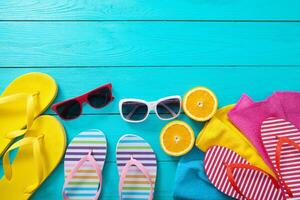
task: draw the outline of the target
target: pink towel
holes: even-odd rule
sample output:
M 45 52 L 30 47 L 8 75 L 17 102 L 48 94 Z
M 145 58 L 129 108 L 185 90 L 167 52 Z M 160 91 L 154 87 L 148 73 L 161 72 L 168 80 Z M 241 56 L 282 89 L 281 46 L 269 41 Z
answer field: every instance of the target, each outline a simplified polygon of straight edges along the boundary
M 236 105 L 228 114 L 229 118 L 232 122 L 252 143 L 257 149 L 260 154 L 266 163 L 272 168 L 272 165 L 263 146 L 262 141 L 260 135 L 260 128 L 262 121 L 269 117 L 275 117 L 284 118 L 296 125 L 298 129 L 300 126 L 300 92 L 275 92 L 270 97 L 263 101 L 257 102 L 253 102 L 251 98 L 244 94 Z

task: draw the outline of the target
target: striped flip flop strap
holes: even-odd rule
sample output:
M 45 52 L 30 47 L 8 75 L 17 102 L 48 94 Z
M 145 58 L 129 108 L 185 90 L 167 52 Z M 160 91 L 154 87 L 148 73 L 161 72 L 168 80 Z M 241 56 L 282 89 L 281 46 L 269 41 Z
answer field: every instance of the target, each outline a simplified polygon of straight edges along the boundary
M 300 198 L 300 192 L 299 188 L 300 178 L 300 173 L 299 169 L 300 159 L 299 154 L 300 156 L 300 132 L 298 128 L 291 122 L 285 119 L 281 118 L 274 117 L 270 117 L 265 119 L 262 123 L 261 128 L 261 138 L 265 149 L 273 166 L 273 171 L 275 172 L 286 198 Z
M 281 173 L 281 158 L 280 160 L 283 145 L 286 143 L 298 150 L 300 151 L 300 146 L 295 142 L 287 137 L 279 137 L 277 136 L 278 141 L 275 154 L 275 159 L 276 165 L 278 172 L 281 183 L 282 183 L 285 190 L 289 196 L 290 197 L 291 197 L 292 199 L 293 195 L 290 189 L 284 180 Z
M 232 150 L 225 147 L 218 146 L 214 146 L 209 148 L 207 152 L 205 157 L 204 162 L 205 171 L 211 183 L 219 190 L 227 195 L 236 199 L 247 200 L 253 199 L 253 200 L 276 199 L 280 200 L 284 199 L 284 197 L 280 186 L 277 180 L 271 175 L 265 171 L 249 163 L 243 158 Z
M 102 172 L 100 167 L 95 159 L 92 155 L 92 151 L 91 150 L 88 154 L 80 159 L 72 170 L 66 178 L 65 181 L 62 191 L 63 196 L 64 200 L 69 200 L 68 196 L 67 198 L 66 192 L 65 190 L 69 183 L 78 171 L 83 164 L 87 161 L 91 162 L 91 163 L 96 170 L 97 174 L 97 175 L 99 179 L 100 184 L 98 189 L 93 199 L 93 200 L 97 200 L 100 194 L 102 187 Z
M 266 175 L 266 177 L 270 178 L 274 186 L 278 189 L 280 188 L 280 186 L 278 182 L 272 175 L 261 169 L 255 166 L 248 164 L 237 163 L 233 163 L 229 164 L 225 163 L 224 164 L 226 167 L 226 173 L 229 181 L 235 190 L 237 192 L 243 197 L 247 200 L 251 200 L 251 198 L 247 197 L 241 190 L 238 185 L 234 177 L 233 173 L 234 169 L 245 169 L 254 170 L 258 172 L 261 172 Z
M 148 200 L 152 200 L 153 198 L 154 188 L 154 184 L 148 171 L 144 166 L 142 163 L 135 159 L 131 156 L 130 160 L 129 160 L 123 168 L 123 169 L 120 175 L 119 190 L 119 194 L 120 200 L 122 200 L 122 193 L 123 187 L 126 177 L 129 167 L 135 165 L 147 178 L 149 180 L 150 186 L 151 187 L 150 194 Z

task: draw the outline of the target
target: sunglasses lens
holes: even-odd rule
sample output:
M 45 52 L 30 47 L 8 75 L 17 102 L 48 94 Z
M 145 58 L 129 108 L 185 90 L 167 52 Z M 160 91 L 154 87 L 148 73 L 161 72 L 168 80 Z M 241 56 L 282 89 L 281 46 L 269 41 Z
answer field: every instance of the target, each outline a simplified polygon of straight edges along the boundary
M 111 102 L 112 98 L 111 90 L 110 89 L 105 87 L 106 88 L 100 88 L 99 90 L 93 91 L 93 92 L 89 94 L 88 99 L 89 104 L 94 107 L 96 108 L 100 108 L 105 106 Z
M 131 101 L 127 101 L 122 104 L 121 111 L 122 116 L 126 119 L 132 121 L 140 121 L 146 118 L 146 117 L 148 113 L 148 108 L 146 104 L 139 102 Z
M 70 100 L 58 106 L 57 107 L 57 112 L 61 118 L 66 119 L 73 119 L 79 116 L 80 116 L 81 112 L 81 106 L 79 102 L 75 100 Z
M 181 102 L 179 98 L 172 98 L 165 100 L 158 103 L 157 106 L 157 114 L 163 119 L 171 119 L 177 117 L 179 114 L 181 106 Z

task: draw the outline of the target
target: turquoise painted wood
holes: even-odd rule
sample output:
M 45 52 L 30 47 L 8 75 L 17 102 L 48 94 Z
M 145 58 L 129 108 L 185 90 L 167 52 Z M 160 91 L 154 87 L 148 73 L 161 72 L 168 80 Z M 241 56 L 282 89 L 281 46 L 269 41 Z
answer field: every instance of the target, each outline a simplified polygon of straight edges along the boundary
M 108 150 L 107 165 L 104 171 L 104 181 L 105 179 L 102 199 L 117 199 L 117 187 L 118 179 L 115 161 L 115 147 L 118 140 L 123 134 L 130 133 L 138 134 L 144 137 L 153 147 L 157 155 L 159 163 L 159 176 L 156 194 L 156 199 L 171 199 L 173 185 L 168 183 L 173 177 L 176 170 L 176 163 L 178 159 L 167 156 L 162 150 L 159 145 L 159 135 L 161 128 L 167 123 L 157 119 L 155 115 L 151 115 L 148 120 L 141 124 L 129 124 L 123 121 L 118 114 L 117 106 L 118 100 L 122 97 L 137 97 L 148 99 L 153 99 L 168 95 L 178 94 L 183 95 L 188 89 L 198 85 L 205 85 L 213 89 L 218 96 L 221 106 L 236 102 L 240 95 L 245 92 L 257 100 L 262 99 L 269 95 L 275 90 L 300 90 L 300 86 L 298 79 L 300 72 L 300 67 L 276 67 L 262 66 L 260 67 L 171 67 L 166 68 L 150 67 L 143 68 L 131 67 L 95 68 L 25 68 L 4 68 L 0 69 L 1 91 L 15 77 L 31 71 L 38 71 L 47 73 L 53 76 L 59 85 L 59 94 L 56 100 L 61 100 L 77 95 L 101 84 L 111 81 L 114 86 L 114 92 L 117 100 L 105 109 L 101 110 L 89 109 L 87 105 L 84 108 L 84 115 L 78 119 L 70 121 L 61 121 L 65 127 L 67 132 L 68 142 L 79 132 L 89 128 L 95 128 L 100 129 L 106 134 L 108 141 Z M 57 199 L 61 198 L 57 194 L 63 183 L 63 163 L 61 163 L 58 168 L 38 191 L 34 196 L 34 199 L 41 199 L 46 197 L 50 199 Z M 200 131 L 203 124 L 199 123 L 193 122 L 183 115 L 179 118 L 190 123 L 196 134 Z
M 60 67 L 75 66 L 148 66 L 225 65 L 300 65 L 300 22 L 287 23 L 283 22 L 268 23 L 246 22 L 229 23 L 224 22 L 108 22 L 24 22 L 0 22 L 0 66 L 33 66 L 37 67 L 42 66 Z
M 174 175 L 176 170 L 177 163 L 173 162 L 162 162 L 159 163 L 157 184 L 156 184 L 155 199 L 167 200 L 172 198 L 173 185 L 169 181 L 174 179 Z M 43 199 L 58 200 L 62 199 L 60 194 L 63 183 L 63 164 L 60 164 L 51 176 L 46 181 L 41 187 L 32 197 L 32 199 L 39 200 Z M 117 194 L 118 194 L 118 182 L 116 165 L 111 163 L 107 163 L 104 169 L 103 176 L 103 181 L 106 183 L 103 185 L 102 196 L 98 199 L 105 200 L 117 200 L 118 198 Z
M 111 105 L 103 109 L 95 109 L 85 106 L 83 110 L 84 114 L 119 114 L 118 101 L 123 98 L 142 98 L 150 101 L 158 99 L 165 96 L 178 94 L 183 95 L 191 88 L 201 85 L 211 88 L 215 92 L 219 99 L 220 106 L 231 104 L 237 101 L 242 93 L 246 93 L 258 100 L 264 98 L 269 95 L 275 90 L 300 90 L 299 73 L 300 75 L 300 66 L 279 66 L 275 67 L 265 66 L 247 67 L 243 66 L 229 67 L 169 67 L 165 68 L 157 67 L 140 67 L 80 68 L 24 68 L 0 69 L 0 91 L 4 89 L 9 82 L 19 75 L 32 71 L 39 71 L 49 74 L 54 77 L 59 86 L 59 92 L 55 102 L 62 101 L 69 98 L 77 96 L 105 83 L 112 82 L 115 100 Z M 52 110 L 48 110 L 46 114 L 53 114 Z
M 295 0 L 265 0 L 261 1 L 243 0 L 179 0 L 171 2 L 167 0 L 140 0 L 136 1 L 124 0 L 91 0 L 87 1 L 65 0 L 50 0 L 46 1 L 30 0 L 9 0 L 0 2 L 0 19 L 3 20 L 294 20 L 298 21 L 300 19 L 299 6 L 299 1 Z
M 158 199 L 169 199 L 172 192 L 173 187 L 174 186 L 165 180 L 172 180 L 176 170 L 177 160 L 166 155 L 159 146 L 159 135 L 161 127 L 166 123 L 156 119 L 156 117 L 152 115 L 145 124 L 134 125 L 126 123 L 117 115 L 89 115 L 87 116 L 83 116 L 77 120 L 65 122 L 63 122 L 68 134 L 68 142 L 80 132 L 88 128 L 93 128 L 101 129 L 106 135 L 108 143 L 108 152 L 106 164 L 107 164 L 103 172 L 104 181 L 103 186 L 104 188 L 102 194 L 103 199 L 118 199 L 118 175 L 116 163 L 115 152 L 117 141 L 123 134 L 132 133 L 143 136 L 151 145 L 155 151 L 159 162 L 158 177 L 160 177 L 157 181 L 157 188 L 156 193 Z M 60 194 L 58 195 L 57 193 L 63 185 L 63 163 L 61 163 L 59 167 L 52 176 L 49 183 L 47 183 L 35 194 L 34 199 L 43 199 L 46 197 L 52 199 L 60 199 Z M 198 127 L 193 127 L 197 130 L 201 129 Z M 51 182 L 56 184 L 51 186 Z M 44 191 L 46 192 L 47 196 L 45 196 Z
M 300 90 L 300 14 L 299 10 L 300 2 L 296 0 L 280 1 L 263 0 L 259 1 L 242 0 L 238 1 L 218 0 L 206 1 L 180 0 L 171 2 L 166 0 L 141 0 L 137 1 L 103 0 L 99 1 L 51 0 L 47 1 L 27 0 L 0 1 L 0 92 L 16 77 L 27 72 L 36 71 L 47 73 L 54 77 L 59 86 L 59 93 L 56 102 L 75 96 L 108 82 L 112 82 L 116 99 L 109 107 L 99 110 L 93 109 L 88 106 L 84 107 L 83 116 L 73 121 L 61 121 L 66 129 L 68 142 L 81 131 L 91 128 L 98 128 L 105 132 L 109 145 L 107 161 L 103 174 L 104 181 L 101 199 L 108 200 L 118 199 L 118 178 L 115 160 L 115 147 L 118 139 L 122 134 L 135 133 L 145 138 L 155 150 L 158 160 L 158 176 L 155 194 L 155 200 L 166 200 L 173 199 L 174 178 L 178 160 L 165 154 L 159 146 L 159 136 L 161 128 L 167 123 L 158 120 L 153 114 L 142 124 L 128 124 L 121 119 L 118 113 L 118 102 L 121 98 L 132 97 L 154 100 L 164 96 L 176 94 L 183 95 L 188 89 L 200 85 L 209 87 L 217 94 L 220 106 L 235 103 L 242 93 L 247 93 L 256 100 L 262 100 L 276 90 Z M 34 200 L 46 199 L 51 200 L 61 199 L 61 189 L 63 182 L 63 162 L 58 167 L 33 196 Z M 191 121 L 183 113 L 180 118 L 192 125 L 196 136 L 204 124 Z M 57 117 L 51 110 L 45 112 Z

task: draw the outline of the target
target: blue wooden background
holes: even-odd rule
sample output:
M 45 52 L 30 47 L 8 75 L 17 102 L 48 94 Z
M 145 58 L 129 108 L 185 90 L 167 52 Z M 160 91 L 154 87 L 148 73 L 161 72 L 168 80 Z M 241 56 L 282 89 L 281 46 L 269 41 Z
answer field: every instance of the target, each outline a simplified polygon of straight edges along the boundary
M 97 128 L 105 132 L 109 145 L 108 157 L 104 171 L 104 186 L 101 199 L 113 200 L 118 198 L 118 178 L 115 160 L 115 147 L 119 136 L 128 133 L 139 134 L 147 140 L 156 151 L 159 163 L 158 176 L 155 194 L 155 199 L 167 200 L 172 198 L 173 182 L 178 159 L 167 156 L 159 147 L 159 132 L 165 122 L 160 121 L 152 114 L 146 122 L 139 124 L 129 124 L 121 120 L 118 111 L 118 102 L 121 98 L 132 97 L 154 100 L 164 96 L 178 94 L 182 95 L 189 89 L 198 85 L 210 87 L 217 95 L 221 106 L 236 102 L 242 93 L 247 93 L 256 100 L 262 99 L 276 90 L 300 90 L 300 2 L 296 0 L 263 0 L 259 1 L 247 0 L 180 0 L 173 1 L 163 0 L 50 0 L 46 1 L 30 0 L 2 0 L 0 4 L 0 91 L 2 91 L 11 80 L 24 73 L 34 71 L 46 72 L 55 78 L 59 86 L 59 92 L 56 102 L 75 96 L 108 82 L 112 82 L 116 99 L 110 106 L 101 110 L 92 109 L 86 106 L 83 115 L 78 119 L 66 122 L 62 121 L 66 129 L 69 141 L 79 132 L 86 129 Z M 33 199 L 46 199 L 50 200 L 61 199 L 61 189 L 63 182 L 63 163 L 53 173 L 33 196 Z M 197 134 L 202 127 L 201 123 L 191 122 L 183 114 L 180 118 L 189 122 Z M 55 115 L 49 109 L 46 114 Z

